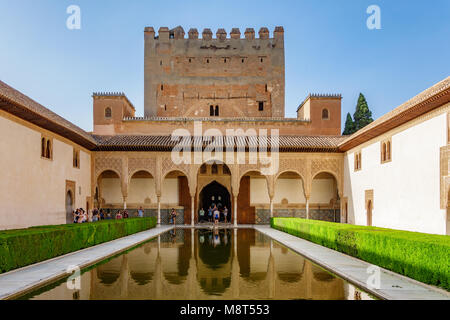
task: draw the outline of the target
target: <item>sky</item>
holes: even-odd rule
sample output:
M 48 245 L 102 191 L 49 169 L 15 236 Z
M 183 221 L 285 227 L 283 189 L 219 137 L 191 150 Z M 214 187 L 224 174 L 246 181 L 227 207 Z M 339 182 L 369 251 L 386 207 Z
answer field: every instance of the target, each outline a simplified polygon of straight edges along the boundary
M 215 35 L 218 28 L 225 28 L 228 34 L 234 26 L 240 28 L 242 34 L 247 27 L 253 27 L 257 33 L 261 27 L 268 27 L 272 36 L 275 26 L 283 26 L 285 31 L 286 116 L 295 118 L 297 107 L 309 93 L 342 93 L 342 129 L 347 112 L 353 114 L 360 91 L 364 94 L 375 119 L 450 75 L 450 0 L 421 1 L 391 0 L 300 0 L 256 1 L 186 0 L 182 1 L 106 0 L 0 0 L 0 79 L 85 130 L 92 131 L 92 93 L 102 91 L 124 92 L 136 108 L 136 116 L 142 116 L 144 111 L 144 28 L 151 25 L 157 30 L 162 26 L 173 27 L 181 25 L 186 33 L 192 26 L 200 31 L 210 27 Z M 67 29 L 66 22 L 70 15 L 66 9 L 71 5 L 78 5 L 81 11 L 81 29 Z M 373 13 L 367 14 L 367 9 L 371 4 L 380 7 L 381 29 L 369 29 L 366 22 Z

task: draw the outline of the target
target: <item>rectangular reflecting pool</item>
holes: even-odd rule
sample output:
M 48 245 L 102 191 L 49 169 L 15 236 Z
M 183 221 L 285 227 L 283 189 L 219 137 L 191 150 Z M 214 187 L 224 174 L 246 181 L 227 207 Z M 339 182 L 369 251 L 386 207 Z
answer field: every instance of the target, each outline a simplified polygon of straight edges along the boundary
M 350 299 L 372 299 L 368 295 L 344 280 L 337 277 L 263 234 L 253 229 L 174 229 L 124 253 L 81 271 L 80 279 L 73 281 L 66 278 L 29 293 L 18 299 L 83 300 L 150 299 L 159 300 L 262 299 L 276 299 L 280 300 L 303 299 L 335 300 Z

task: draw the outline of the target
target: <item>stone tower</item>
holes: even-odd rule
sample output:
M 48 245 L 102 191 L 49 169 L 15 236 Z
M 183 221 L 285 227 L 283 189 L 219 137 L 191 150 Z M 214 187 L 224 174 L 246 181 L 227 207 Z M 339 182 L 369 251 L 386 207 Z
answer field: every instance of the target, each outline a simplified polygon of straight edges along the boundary
M 214 38 L 211 29 L 204 29 L 200 39 L 197 29 L 190 29 L 186 38 L 182 26 L 170 30 L 166 27 L 161 27 L 156 37 L 153 27 L 146 27 L 144 32 L 145 36 L 145 117 L 245 117 L 257 118 L 284 117 L 285 80 L 284 33 L 283 27 L 276 27 L 271 39 L 268 28 L 262 27 L 256 38 L 254 29 L 247 28 L 242 39 L 239 28 L 233 28 L 228 38 L 225 29 L 218 29 Z

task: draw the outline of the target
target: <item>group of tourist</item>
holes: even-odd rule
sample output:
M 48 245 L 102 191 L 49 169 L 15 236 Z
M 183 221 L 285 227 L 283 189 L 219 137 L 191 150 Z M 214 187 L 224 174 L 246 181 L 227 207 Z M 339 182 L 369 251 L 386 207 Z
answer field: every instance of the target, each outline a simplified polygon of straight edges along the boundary
M 73 219 L 73 223 L 78 223 L 95 222 L 103 220 L 115 220 L 126 219 L 130 217 L 130 215 L 127 210 L 118 210 L 114 216 L 110 209 L 106 209 L 106 210 L 94 208 L 92 211 L 92 216 L 90 217 L 88 213 L 84 209 L 80 208 L 72 211 Z M 141 206 L 135 214 L 136 217 L 144 217 L 144 212 Z
M 199 222 L 215 222 L 213 223 L 218 225 L 219 221 L 223 221 L 227 223 L 231 222 L 231 215 L 229 215 L 229 212 L 227 207 L 217 206 L 217 205 L 213 203 L 213 204 L 209 206 L 207 214 L 207 216 L 205 215 L 206 213 L 203 208 L 200 209 L 199 214 Z

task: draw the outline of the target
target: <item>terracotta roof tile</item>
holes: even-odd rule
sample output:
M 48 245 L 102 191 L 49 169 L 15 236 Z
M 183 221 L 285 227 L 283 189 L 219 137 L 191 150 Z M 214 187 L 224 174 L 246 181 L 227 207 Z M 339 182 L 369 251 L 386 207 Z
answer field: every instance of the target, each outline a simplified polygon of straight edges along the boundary
M 271 136 L 266 138 L 255 136 L 248 136 L 224 137 L 216 139 L 212 137 L 205 137 L 202 143 L 202 137 L 175 137 L 178 139 L 173 139 L 169 136 L 135 135 L 125 135 L 103 136 L 95 135 L 94 137 L 98 143 L 97 151 L 170 151 L 178 144 L 189 147 L 196 146 L 201 144 L 203 148 L 210 144 L 226 147 L 229 146 L 243 146 L 246 148 L 257 146 L 260 141 L 263 142 L 267 139 L 267 145 L 270 150 Z M 283 152 L 294 151 L 329 152 L 338 152 L 338 144 L 346 137 L 338 136 L 279 136 L 279 150 Z

